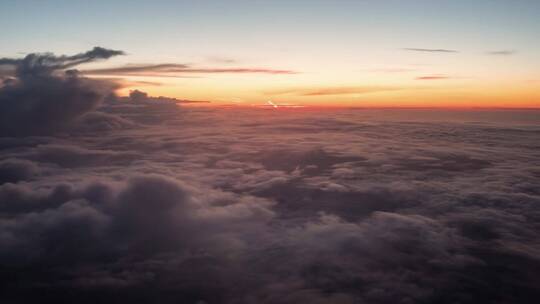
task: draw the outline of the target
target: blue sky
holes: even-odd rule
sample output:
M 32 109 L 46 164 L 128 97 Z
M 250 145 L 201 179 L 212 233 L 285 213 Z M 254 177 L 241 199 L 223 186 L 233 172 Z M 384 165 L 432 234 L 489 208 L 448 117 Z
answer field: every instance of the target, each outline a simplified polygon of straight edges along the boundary
M 424 45 L 428 47 L 433 45 L 477 51 L 487 48 L 519 48 L 523 51 L 539 51 L 540 40 L 536 39 L 540 25 L 540 1 L 511 1 L 491 0 L 469 1 L 21 1 L 1 0 L 0 5 L 0 26 L 7 30 L 2 36 L 2 52 L 9 54 L 33 50 L 71 51 L 97 44 L 143 52 L 147 53 L 150 47 L 145 41 L 171 47 L 171 51 L 184 48 L 195 51 L 209 52 L 206 48 L 211 45 L 232 47 L 247 46 L 251 43 L 261 43 L 266 46 L 265 40 L 290 45 L 344 41 L 353 39 L 371 48 L 370 43 L 381 43 L 385 46 L 403 47 Z

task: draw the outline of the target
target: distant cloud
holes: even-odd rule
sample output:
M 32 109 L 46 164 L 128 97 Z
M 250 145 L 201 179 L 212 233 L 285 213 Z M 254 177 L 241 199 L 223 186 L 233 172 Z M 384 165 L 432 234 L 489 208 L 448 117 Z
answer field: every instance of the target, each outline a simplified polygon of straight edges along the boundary
M 144 72 L 167 71 L 176 71 L 188 68 L 188 65 L 182 64 L 156 64 L 134 65 L 127 65 L 119 67 L 96 69 L 83 70 L 82 73 L 87 74 L 120 74 L 139 73 Z
M 62 56 L 57 56 L 51 53 L 34 53 L 26 55 L 24 58 L 0 58 L 0 65 L 11 66 L 15 67 L 17 76 L 21 77 L 43 75 L 48 75 L 57 70 L 63 70 L 71 68 L 81 64 L 99 60 L 108 59 L 114 56 L 122 55 L 126 54 L 123 51 L 107 49 L 100 47 L 94 47 L 92 50 L 71 56 L 61 55 Z
M 370 72 L 387 73 L 403 73 L 416 71 L 416 69 L 406 68 L 379 68 L 377 69 L 373 69 L 369 70 Z
M 459 53 L 459 51 L 450 49 L 437 49 L 419 48 L 403 48 L 403 50 L 421 52 L 440 53 Z
M 159 96 L 155 97 L 149 95 L 148 93 L 136 89 L 129 92 L 129 96 L 123 97 L 117 97 L 118 100 L 125 103 L 136 104 L 141 105 L 139 104 L 154 105 L 163 105 L 167 106 L 179 104 L 184 103 L 184 104 L 188 103 L 192 104 L 197 103 L 211 103 L 207 100 L 193 100 L 172 98 L 163 96 Z
M 228 64 L 237 63 L 238 61 L 234 59 L 226 57 L 216 56 L 210 56 L 206 58 L 208 62 L 219 63 Z
M 211 103 L 211 101 L 205 100 L 193 100 L 181 99 L 183 100 L 179 100 L 178 103 L 185 104 L 196 104 L 207 103 Z
M 489 55 L 502 56 L 508 56 L 513 55 L 517 53 L 517 51 L 513 50 L 500 50 L 496 51 L 489 51 L 485 53 Z
M 186 64 L 164 63 L 166 64 L 153 64 L 133 65 L 129 65 L 118 67 L 98 69 L 91 69 L 82 71 L 83 74 L 90 75 L 113 75 L 136 76 L 151 76 L 175 77 L 180 74 L 198 73 L 199 74 L 226 73 L 241 73 L 276 74 L 295 74 L 298 72 L 288 70 L 261 68 L 196 68 Z
M 359 94 L 377 93 L 381 92 L 401 90 L 402 88 L 398 87 L 384 86 L 350 86 L 346 87 L 333 87 L 311 88 L 296 88 L 285 90 L 269 92 L 267 93 L 278 95 L 285 95 L 308 96 L 340 95 Z
M 100 80 L 104 80 L 112 82 L 117 84 L 121 88 L 125 88 L 139 86 L 162 86 L 163 84 L 164 83 L 154 81 L 134 80 L 127 80 L 123 78 L 114 78 L 116 77 L 111 78 L 103 77 L 104 78 L 100 78 Z
M 197 69 L 186 69 L 182 72 L 193 73 L 253 73 L 274 74 L 297 74 L 298 72 L 287 70 L 266 69 L 264 68 L 201 68 Z
M 414 79 L 419 80 L 440 80 L 451 79 L 453 78 L 448 76 L 442 75 L 429 75 L 425 76 L 420 76 Z

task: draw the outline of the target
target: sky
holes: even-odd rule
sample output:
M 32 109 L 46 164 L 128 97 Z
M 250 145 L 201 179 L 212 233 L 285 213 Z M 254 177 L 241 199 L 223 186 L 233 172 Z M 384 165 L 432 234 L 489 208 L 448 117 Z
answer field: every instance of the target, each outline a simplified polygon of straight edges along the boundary
M 1 0 L 0 5 L 0 25 L 4 30 L 0 40 L 0 57 L 20 57 L 32 52 L 52 52 L 56 54 L 75 54 L 98 46 L 125 51 L 126 55 L 108 61 L 77 67 L 93 77 L 107 77 L 121 80 L 125 85 L 117 92 L 123 96 L 135 88 L 156 96 L 160 95 L 182 99 L 210 101 L 214 104 L 254 105 L 267 103 L 336 106 L 360 106 L 523 107 L 540 107 L 540 41 L 537 37 L 540 26 L 540 3 L 536 1 L 503 1 L 499 0 L 457 1 L 162 1 L 155 3 L 148 1 L 23 1 Z M 95 71 L 134 65 L 146 67 L 135 72 L 121 70 Z M 182 70 L 150 67 L 157 64 L 182 65 Z
M 0 185 L 0 303 L 279 304 L 435 303 L 440 304 L 540 304 L 540 106 L 538 102 L 540 1 L 294 1 L 206 2 L 124 1 L 0 1 Z

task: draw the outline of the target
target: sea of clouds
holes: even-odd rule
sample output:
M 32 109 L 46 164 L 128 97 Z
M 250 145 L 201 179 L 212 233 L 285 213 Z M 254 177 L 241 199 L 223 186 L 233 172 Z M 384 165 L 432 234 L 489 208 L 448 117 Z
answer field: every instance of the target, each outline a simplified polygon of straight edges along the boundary
M 14 73 L 0 89 L 0 301 L 6 303 L 536 303 L 540 297 L 540 114 L 536 111 L 475 111 L 241 108 L 188 107 L 149 98 L 116 98 L 109 93 L 116 87 L 111 82 L 89 79 L 64 69 L 83 62 L 115 55 L 114 51 L 98 48 L 72 57 L 33 55 L 17 61 L 0 61 L 13 67 Z

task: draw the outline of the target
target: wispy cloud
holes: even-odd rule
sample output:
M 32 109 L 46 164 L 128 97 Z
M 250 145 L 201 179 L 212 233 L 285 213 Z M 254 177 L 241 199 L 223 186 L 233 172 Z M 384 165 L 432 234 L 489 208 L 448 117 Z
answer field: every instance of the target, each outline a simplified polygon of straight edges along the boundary
M 83 70 L 82 73 L 87 74 L 120 74 L 139 73 L 148 72 L 165 71 L 172 72 L 187 68 L 190 66 L 183 64 L 168 64 L 155 64 L 133 65 L 124 65 L 126 66 L 108 68 L 94 69 Z
M 237 63 L 238 61 L 234 59 L 226 57 L 216 56 L 210 56 L 206 58 L 207 60 L 208 61 L 214 63 L 226 64 L 230 64 Z
M 164 84 L 160 82 L 151 81 L 135 80 L 127 80 L 123 78 L 112 78 L 104 77 L 99 79 L 104 80 L 117 84 L 119 88 L 126 88 L 138 86 L 160 86 Z
M 376 69 L 373 69 L 369 70 L 370 72 L 383 73 L 405 73 L 410 72 L 417 71 L 417 69 L 407 68 L 380 68 Z
M 439 80 L 452 79 L 452 77 L 444 75 L 428 75 L 424 76 L 420 76 L 415 78 L 417 80 Z
M 403 48 L 403 50 L 419 52 L 439 53 L 459 53 L 459 51 L 450 49 L 439 49 L 421 48 Z
M 508 56 L 513 55 L 517 53 L 517 51 L 513 50 L 499 50 L 495 51 L 489 51 L 485 53 L 489 55 L 502 56 Z
M 284 90 L 266 92 L 267 94 L 280 95 L 310 96 L 340 95 L 363 94 L 377 93 L 391 91 L 401 90 L 402 88 L 398 87 L 386 86 L 348 86 L 346 87 L 333 87 L 311 88 L 295 88 Z
M 183 100 L 179 100 L 178 103 L 187 104 L 196 104 L 207 103 L 211 103 L 211 101 L 205 100 L 193 100 L 181 99 Z
M 90 69 L 82 71 L 83 74 L 90 75 L 117 75 L 130 76 L 179 77 L 183 74 L 194 74 L 233 73 L 247 73 L 262 74 L 295 74 L 299 72 L 289 70 L 252 67 L 229 67 L 225 68 L 217 67 L 193 67 L 186 64 L 165 63 L 163 64 L 152 64 L 128 65 L 117 67 L 97 69 Z

